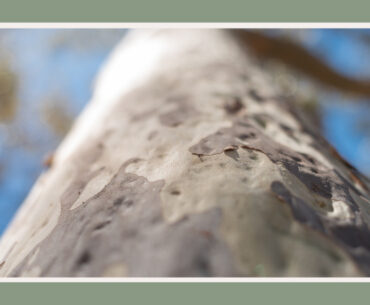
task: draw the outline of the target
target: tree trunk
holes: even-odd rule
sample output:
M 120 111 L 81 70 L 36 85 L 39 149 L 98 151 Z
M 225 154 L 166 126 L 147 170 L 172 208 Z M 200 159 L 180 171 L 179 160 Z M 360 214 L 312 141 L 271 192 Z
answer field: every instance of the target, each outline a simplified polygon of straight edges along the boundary
M 269 75 L 256 64 L 231 31 L 213 30 L 156 30 L 132 32 L 116 49 L 98 79 L 93 99 L 55 154 L 50 169 L 41 176 L 2 239 L 0 251 L 1 276 L 352 276 L 370 275 L 370 210 L 369 181 L 343 160 L 275 86 Z

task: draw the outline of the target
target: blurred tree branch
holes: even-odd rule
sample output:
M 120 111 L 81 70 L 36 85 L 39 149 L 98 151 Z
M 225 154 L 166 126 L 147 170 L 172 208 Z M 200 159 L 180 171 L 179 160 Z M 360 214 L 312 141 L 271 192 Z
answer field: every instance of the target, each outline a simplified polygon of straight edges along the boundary
M 343 92 L 360 97 L 370 98 L 370 80 L 361 80 L 352 78 L 341 74 L 332 68 L 322 60 L 312 54 L 301 45 L 285 38 L 275 38 L 267 35 L 260 31 L 252 31 L 240 29 L 233 29 L 232 32 L 246 48 L 250 50 L 259 58 L 268 58 L 282 62 L 291 68 L 295 69 L 319 83 Z

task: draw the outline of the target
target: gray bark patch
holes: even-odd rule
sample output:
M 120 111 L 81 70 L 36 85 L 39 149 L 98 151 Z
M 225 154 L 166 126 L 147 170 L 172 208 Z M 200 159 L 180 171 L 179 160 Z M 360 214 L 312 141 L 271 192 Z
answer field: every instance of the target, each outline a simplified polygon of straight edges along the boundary
M 182 124 L 188 120 L 190 118 L 195 116 L 198 112 L 192 107 L 186 104 L 179 104 L 179 106 L 174 110 L 164 113 L 159 116 L 159 119 L 161 123 L 162 124 L 169 127 L 175 127 Z
M 165 182 L 161 181 L 149 182 L 146 178 L 125 172 L 126 165 L 136 160 L 129 160 L 121 168 L 108 185 L 99 193 L 74 210 L 63 209 L 58 224 L 54 229 L 24 260 L 14 271 L 10 276 L 19 276 L 25 270 L 37 267 L 41 268 L 41 276 L 101 276 L 107 267 L 116 263 L 123 263 L 127 267 L 129 276 L 236 276 L 231 255 L 228 248 L 220 236 L 219 229 L 222 217 L 220 209 L 213 209 L 201 214 L 190 215 L 173 224 L 168 224 L 163 220 L 159 194 Z M 71 202 L 66 201 L 66 196 L 63 205 L 70 207 L 74 198 L 70 198 Z M 29 264 L 29 260 L 38 249 L 37 257 Z

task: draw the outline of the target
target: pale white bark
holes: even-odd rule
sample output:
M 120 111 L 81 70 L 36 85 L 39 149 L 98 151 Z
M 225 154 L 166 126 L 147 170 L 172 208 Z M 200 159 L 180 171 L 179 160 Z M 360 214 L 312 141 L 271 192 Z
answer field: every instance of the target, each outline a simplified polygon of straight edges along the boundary
M 41 176 L 0 243 L 1 276 L 189 276 L 355 276 L 370 274 L 370 252 L 369 239 L 370 207 L 368 181 L 341 160 L 328 144 L 310 130 L 290 103 L 284 100 L 268 75 L 256 65 L 230 32 L 217 30 L 145 30 L 132 33 L 116 48 L 97 80 L 97 86 L 92 100 L 56 153 L 52 168 Z

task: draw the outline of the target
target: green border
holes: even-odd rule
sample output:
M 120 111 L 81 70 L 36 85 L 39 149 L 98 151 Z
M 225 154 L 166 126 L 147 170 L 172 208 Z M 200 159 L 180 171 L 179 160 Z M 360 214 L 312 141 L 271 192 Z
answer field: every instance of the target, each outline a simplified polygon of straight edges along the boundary
M 226 0 L 222 2 L 214 0 L 138 0 L 125 1 L 108 0 L 0 0 L 0 22 L 370 22 L 370 2 L 355 0 L 350 1 L 334 0 L 278 0 Z M 370 283 L 0 283 L 0 296 L 1 304 L 87 304 L 170 304 L 178 305 L 191 303 L 198 304 L 307 304 L 369 304 Z
M 222 1 L 216 0 L 1 0 L 0 15 L 0 22 L 370 22 L 370 2 L 365 0 L 350 0 L 264 0 L 226 0 Z
M 234 283 L 3 283 L 0 287 L 1 300 L 9 300 L 1 304 L 51 304 L 55 305 L 62 304 L 131 304 L 172 304 L 176 305 L 203 304 L 209 304 L 213 305 L 220 304 L 293 304 L 297 305 L 328 304 L 368 304 L 369 300 L 370 283 Z

